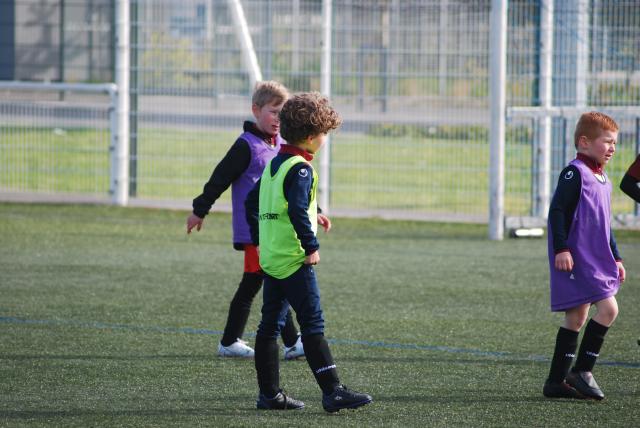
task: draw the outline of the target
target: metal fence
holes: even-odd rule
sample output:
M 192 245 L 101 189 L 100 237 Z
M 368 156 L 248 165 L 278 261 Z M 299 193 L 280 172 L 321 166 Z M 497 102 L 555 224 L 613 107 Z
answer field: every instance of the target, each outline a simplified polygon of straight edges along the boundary
M 71 84 L 43 85 L 36 83 L 0 83 L 0 190 L 13 193 L 32 192 L 72 196 L 89 195 L 92 200 L 108 200 L 113 190 L 113 162 L 112 155 L 115 132 L 113 127 L 115 102 L 115 84 Z
M 331 96 L 345 123 L 331 144 L 330 205 L 335 212 L 354 212 L 406 217 L 486 220 L 488 210 L 489 56 L 489 0 L 333 0 Z M 131 0 L 131 197 L 140 199 L 177 200 L 187 206 L 241 130 L 242 121 L 250 116 L 250 85 L 229 10 L 229 0 Z M 640 106 L 640 4 L 634 1 L 590 0 L 554 1 L 553 8 L 552 106 Z M 37 50 L 63 52 L 64 63 L 49 56 L 49 79 L 113 81 L 113 2 L 105 0 L 88 2 L 16 0 L 16 58 L 37 58 Z M 322 2 L 318 0 L 241 0 L 264 79 L 279 79 L 293 91 L 319 90 L 321 77 Z M 507 106 L 541 106 L 541 22 L 547 2 L 535 0 L 510 0 L 508 9 Z M 511 116 L 506 129 L 506 183 L 505 206 L 507 215 L 539 215 L 539 114 Z M 621 148 L 608 170 L 615 181 L 635 156 L 636 117 L 621 115 Z M 44 5 L 53 8 L 51 14 L 64 17 L 46 22 L 53 40 L 66 41 L 63 47 L 23 43 L 24 26 L 38 27 L 39 20 L 28 14 Z M 564 142 L 576 118 L 562 115 L 553 120 L 551 185 L 570 151 Z M 614 208 L 617 213 L 632 212 L 634 205 L 618 192 L 614 192 Z M 40 79 L 44 71 L 29 73 L 23 67 L 19 79 Z M 102 60 L 87 63 L 72 58 L 98 57 Z M 63 14 L 54 6 L 65 3 Z
M 114 35 L 112 30 L 114 5 L 112 0 L 2 0 L 0 4 L 0 26 L 3 54 L 0 60 L 1 80 L 39 80 L 65 82 L 112 82 Z

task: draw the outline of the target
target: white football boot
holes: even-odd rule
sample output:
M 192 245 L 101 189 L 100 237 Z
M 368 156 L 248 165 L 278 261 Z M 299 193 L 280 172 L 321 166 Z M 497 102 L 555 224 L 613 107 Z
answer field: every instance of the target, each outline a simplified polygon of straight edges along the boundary
M 304 350 L 300 335 L 298 335 L 298 339 L 294 345 L 290 347 L 284 347 L 284 360 L 293 360 L 304 356 Z
M 244 340 L 238 339 L 237 341 L 228 346 L 223 346 L 219 342 L 218 351 L 218 355 L 222 357 L 231 357 L 250 358 L 254 358 L 254 351 Z

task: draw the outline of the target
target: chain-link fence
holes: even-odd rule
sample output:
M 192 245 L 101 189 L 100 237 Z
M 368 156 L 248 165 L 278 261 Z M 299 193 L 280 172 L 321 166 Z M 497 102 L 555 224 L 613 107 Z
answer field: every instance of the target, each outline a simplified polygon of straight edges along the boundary
M 331 147 L 330 202 L 332 210 L 426 217 L 486 219 L 488 209 L 489 127 L 489 0 L 341 0 L 333 1 L 331 89 L 333 102 L 345 120 L 342 129 L 334 135 Z M 136 198 L 186 201 L 198 194 L 213 168 L 240 133 L 243 119 L 250 118 L 250 86 L 227 0 L 131 0 L 131 194 Z M 640 104 L 640 4 L 633 1 L 555 0 L 553 15 L 553 106 L 631 106 Z M 113 81 L 113 1 L 101 0 L 83 2 L 16 0 L 15 80 L 58 79 L 80 81 Z M 321 77 L 322 2 L 318 0 L 241 0 L 263 79 L 279 79 L 293 91 L 319 90 Z M 510 0 L 508 11 L 508 78 L 506 84 L 509 106 L 541 106 L 541 18 L 545 2 L 534 0 Z M 506 135 L 506 183 L 505 206 L 507 216 L 536 214 L 539 118 L 518 116 L 508 120 Z M 622 145 L 608 170 L 615 181 L 635 155 L 636 117 L 620 117 Z M 554 118 L 552 184 L 567 155 L 564 142 L 575 118 Z M 630 212 L 634 206 L 615 191 L 615 212 Z M 33 35 L 48 31 L 48 43 L 29 43 L 27 27 Z M 38 68 L 36 58 L 49 55 Z M 33 69 L 18 66 L 19 58 Z

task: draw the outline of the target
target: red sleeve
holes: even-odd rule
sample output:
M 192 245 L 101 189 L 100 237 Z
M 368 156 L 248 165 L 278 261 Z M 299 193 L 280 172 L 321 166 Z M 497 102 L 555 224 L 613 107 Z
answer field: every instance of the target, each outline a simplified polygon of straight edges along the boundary
M 636 159 L 630 166 L 627 171 L 627 174 L 631 176 L 637 180 L 640 181 L 640 154 Z

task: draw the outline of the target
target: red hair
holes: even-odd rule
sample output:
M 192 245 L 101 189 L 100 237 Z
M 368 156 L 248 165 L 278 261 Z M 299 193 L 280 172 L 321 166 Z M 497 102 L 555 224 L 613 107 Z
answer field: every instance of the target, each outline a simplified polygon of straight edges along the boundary
M 618 124 L 609 116 L 603 113 L 593 111 L 582 114 L 576 126 L 574 136 L 574 142 L 576 149 L 578 146 L 578 142 L 581 137 L 584 136 L 590 140 L 598 138 L 603 131 L 608 131 L 617 132 L 619 128 Z

